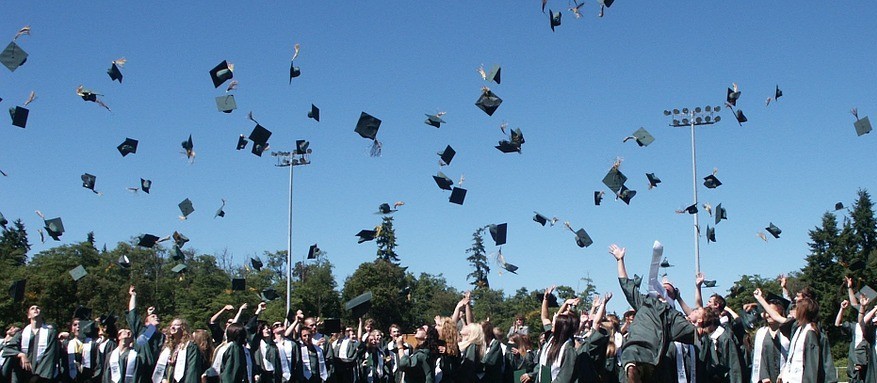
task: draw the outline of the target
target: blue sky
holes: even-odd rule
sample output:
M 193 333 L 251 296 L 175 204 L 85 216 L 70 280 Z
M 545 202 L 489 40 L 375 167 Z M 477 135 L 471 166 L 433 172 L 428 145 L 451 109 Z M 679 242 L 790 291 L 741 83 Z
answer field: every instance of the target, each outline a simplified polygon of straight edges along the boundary
M 484 224 L 509 222 L 505 259 L 521 268 L 518 275 L 491 273 L 491 286 L 511 292 L 522 286 L 535 290 L 556 283 L 578 287 L 580 277 L 591 276 L 601 291 L 617 291 L 614 262 L 606 249 L 612 242 L 628 247 L 630 272 L 646 274 L 652 242 L 660 239 L 674 268 L 668 271 L 689 297 L 694 270 L 691 217 L 673 212 L 692 203 L 689 130 L 669 127 L 663 109 L 723 104 L 726 87 L 736 82 L 743 92 L 738 105 L 751 120 L 740 128 L 726 109 L 721 123 L 697 130 L 698 177 L 717 169 L 723 186 L 706 190 L 699 181 L 700 201 L 726 206 L 729 218 L 717 227 L 718 243 L 701 244 L 702 268 L 723 292 L 742 274 L 777 275 L 803 266 L 809 232 L 839 200 L 850 206 L 859 187 L 874 191 L 874 134 L 856 137 L 849 108 L 858 107 L 860 116 L 875 115 L 875 4 L 862 1 L 848 4 L 781 2 L 617 2 L 599 19 L 596 1 L 586 2 L 581 19 L 575 19 L 564 1 L 550 0 L 547 7 L 563 11 L 563 24 L 553 33 L 537 2 L 281 2 L 252 4 L 239 2 L 31 2 L 14 0 L 0 16 L 0 35 L 10 40 L 24 24 L 34 30 L 17 41 L 31 56 L 14 74 L 0 67 L 0 108 L 23 104 L 31 90 L 37 94 L 26 130 L 3 123 L 0 158 L 0 210 L 8 219 L 23 218 L 29 230 L 34 253 L 61 244 L 82 240 L 90 230 L 109 247 L 145 232 L 162 236 L 180 230 L 200 253 L 230 251 L 240 263 L 253 254 L 286 249 L 288 172 L 275 166 L 274 158 L 235 150 L 237 136 L 253 130 L 247 111 L 272 132 L 272 150 L 289 150 L 297 138 L 311 141 L 312 165 L 295 168 L 294 256 L 300 258 L 314 242 L 327 252 L 340 282 L 362 262 L 374 259 L 375 243 L 356 244 L 355 232 L 380 224 L 379 203 L 406 202 L 394 218 L 402 263 L 414 272 L 442 273 L 452 285 L 464 289 L 469 268 L 465 259 L 473 231 Z M 637 194 L 629 207 L 610 197 L 595 207 L 591 197 L 616 157 Z M 207 72 L 224 59 L 235 64 L 237 110 L 227 115 L 215 110 L 214 97 L 224 94 L 224 86 L 214 90 Z M 381 158 L 368 157 L 369 142 L 352 131 L 363 110 L 383 120 L 378 136 L 384 147 Z M 463 206 L 451 204 L 430 178 L 440 169 L 456 181 L 463 175 L 469 193 Z M 588 230 L 595 244 L 582 250 L 563 226 L 542 227 L 531 220 L 534 210 Z M 64 219 L 63 241 L 40 244 L 35 230 L 43 224 L 33 210 Z M 492 147 L 502 138 L 501 123 L 523 130 L 526 140 L 521 154 L 503 154 Z M 505 101 L 491 118 L 473 105 L 485 84 Z M 502 64 L 502 85 L 484 83 L 475 71 L 481 65 Z M 79 84 L 101 94 L 112 113 L 75 96 Z M 127 57 L 123 84 L 111 82 L 105 72 L 112 60 Z M 657 139 L 647 148 L 621 140 L 642 126 Z M 295 43 L 303 45 L 297 63 L 303 74 L 288 85 L 288 66 Z M 115 148 L 127 137 L 140 139 L 138 152 L 123 159 Z M 755 235 L 771 222 L 783 229 L 782 238 L 765 242 Z M 450 166 L 439 169 L 437 154 L 448 144 L 459 152 Z M 196 210 L 186 221 L 178 220 L 178 202 L 190 197 Z M 197 155 L 190 165 L 179 146 L 191 133 Z M 80 174 L 95 174 L 100 197 L 81 187 Z M 426 113 L 447 112 L 440 130 L 424 124 Z M 154 180 L 152 194 L 129 193 L 142 177 Z M 306 118 L 311 102 L 322 110 L 320 123 Z M 646 172 L 664 180 L 657 189 L 647 190 Z M 222 198 L 228 199 L 225 218 L 212 218 Z M 785 95 L 765 108 L 777 84 Z

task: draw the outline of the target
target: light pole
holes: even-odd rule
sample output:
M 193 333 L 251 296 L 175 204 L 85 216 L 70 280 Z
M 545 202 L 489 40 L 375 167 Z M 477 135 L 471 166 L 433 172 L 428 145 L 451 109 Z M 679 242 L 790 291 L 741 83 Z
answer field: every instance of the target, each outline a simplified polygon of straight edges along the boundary
M 304 140 L 297 140 L 295 150 L 291 152 L 271 152 L 271 155 L 278 158 L 278 163 L 274 166 L 281 167 L 289 167 L 289 195 L 288 216 L 289 220 L 288 233 L 287 259 L 286 270 L 286 312 L 289 313 L 290 307 L 291 286 L 292 252 L 293 218 L 293 167 L 301 165 L 306 165 L 310 163 L 309 158 L 311 151 L 309 148 L 309 142 Z M 304 259 L 302 265 L 302 277 L 304 269 Z
M 673 116 L 669 125 L 673 127 L 690 127 L 691 135 L 692 182 L 693 196 L 693 205 L 696 207 L 698 203 L 697 182 L 696 159 L 695 127 L 702 125 L 711 125 L 720 121 L 722 117 L 713 115 L 721 110 L 720 106 L 711 107 L 706 105 L 703 109 L 699 106 L 690 111 L 688 108 L 668 110 L 663 111 L 665 116 Z M 699 215 L 696 211 L 694 214 L 694 234 L 695 256 L 695 263 L 696 273 L 700 273 L 699 236 Z

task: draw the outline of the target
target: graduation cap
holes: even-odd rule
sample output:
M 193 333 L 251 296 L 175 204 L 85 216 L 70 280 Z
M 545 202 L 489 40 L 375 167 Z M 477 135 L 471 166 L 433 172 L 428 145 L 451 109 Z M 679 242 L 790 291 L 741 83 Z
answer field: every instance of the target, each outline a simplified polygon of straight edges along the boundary
M 649 190 L 658 186 L 658 184 L 662 182 L 654 173 L 646 173 L 647 178 L 649 183 Z
M 502 103 L 502 99 L 495 94 L 488 88 L 484 87 L 482 90 L 482 93 L 477 100 L 475 104 L 478 108 L 485 112 L 488 116 L 492 116 L 497 109 Z
M 189 215 L 195 211 L 191 200 L 187 198 L 186 199 L 179 203 L 178 206 L 182 214 L 181 219 L 185 220 L 188 216 Z
M 229 65 L 227 61 L 223 60 L 222 62 L 209 71 L 214 87 L 217 88 L 224 83 L 224 82 L 233 78 L 233 65 Z
M 185 264 L 179 263 L 181 264 L 178 264 L 171 269 L 171 271 L 175 273 L 180 274 L 186 271 L 187 270 L 187 266 Z
M 783 96 L 783 93 L 781 89 L 776 84 L 774 100 L 779 100 L 777 99 Z
M 425 124 L 438 128 L 440 128 L 441 124 L 446 122 L 440 117 L 442 117 L 444 113 L 439 113 L 432 115 L 426 114 L 427 119 L 425 120 Z
M 345 306 L 346 310 L 352 311 L 354 317 L 361 317 L 365 315 L 371 307 L 373 295 L 371 291 L 362 294 L 354 298 L 347 302 Z
M 0 214 L 0 227 L 1 227 L 5 228 L 8 223 L 8 220 L 6 220 L 1 211 Z
M 74 281 L 78 281 L 85 277 L 88 273 L 85 268 L 81 265 L 78 265 L 78 266 L 68 272 L 70 274 Z
M 776 226 L 771 222 L 767 228 L 764 229 L 769 232 L 773 237 L 777 239 L 779 238 L 781 233 L 782 233 L 782 230 Z
M 452 180 L 444 174 L 442 172 L 437 172 L 439 173 L 435 176 L 432 177 L 440 189 L 447 190 L 452 190 L 453 180 Z
M 355 235 L 359 237 L 358 243 L 362 243 L 368 241 L 374 240 L 377 234 L 378 233 L 374 230 L 362 230 Z
M 557 295 L 556 297 L 554 294 L 549 294 L 547 298 L 548 303 L 548 307 L 559 307 Z M 538 292 L 534 292 L 533 295 L 537 301 L 541 304 L 546 298 L 543 291 L 543 293 Z
M 665 268 L 674 267 L 674 265 L 671 265 L 666 257 L 665 257 L 660 264 L 661 269 L 662 268 Z
M 786 309 L 791 305 L 791 301 L 785 298 L 780 295 L 775 294 L 771 292 L 767 292 L 765 297 L 767 302 L 777 304 Z
M 232 291 L 245 291 L 246 289 L 246 279 L 240 278 L 233 278 L 231 281 L 231 287 Z
M 388 203 L 382 203 L 379 207 L 377 214 L 391 214 L 393 211 Z
M 860 296 L 864 296 L 868 297 L 870 301 L 873 301 L 876 297 L 877 299 L 877 293 L 874 289 L 867 285 L 864 285 L 860 290 L 857 295 Z
M 706 235 L 708 242 L 716 242 L 715 229 L 714 227 L 711 227 L 707 224 Z
M 741 94 L 741 91 L 739 91 L 737 85 L 733 83 L 733 88 L 727 88 L 727 91 L 726 102 L 732 106 L 736 106 L 736 103 L 739 98 Z
M 136 153 L 139 141 L 131 138 L 126 138 L 124 142 L 117 147 L 118 150 L 123 157 L 127 156 L 128 154 L 132 154 Z
M 121 267 L 126 269 L 131 267 L 131 263 L 129 259 L 126 255 L 121 255 L 117 261 L 117 262 Z
M 269 301 L 273 301 L 279 298 L 279 296 L 274 288 L 270 288 L 263 289 L 260 294 L 260 299 L 267 302 Z
M 323 321 L 322 327 L 322 332 L 326 334 L 331 334 L 340 333 L 342 329 L 341 324 L 341 320 L 337 318 L 328 318 Z
M 257 270 L 255 271 L 260 271 L 263 266 L 263 265 L 262 261 L 257 257 L 253 257 L 255 258 L 250 258 L 250 263 L 253 269 Z
M 312 244 L 309 248 L 307 259 L 314 259 L 319 255 L 321 254 L 321 250 L 319 249 L 317 244 Z
M 45 227 L 44 227 L 49 236 L 53 238 L 54 240 L 59 241 L 59 237 L 64 233 L 64 228 L 63 223 L 60 217 L 50 219 L 44 221 Z
M 744 288 L 743 286 L 735 283 L 729 290 L 729 297 L 735 297 L 743 293 L 745 289 Z
M 868 116 L 865 117 L 857 120 L 854 124 L 855 129 L 858 136 L 862 136 L 862 135 L 870 133 L 872 129 Z
M 240 150 L 245 149 L 249 141 L 247 140 L 243 134 L 242 133 L 239 137 L 236 148 L 236 150 Z
M 711 174 L 706 177 L 704 177 L 704 186 L 711 189 L 717 188 L 717 187 L 722 185 L 723 184 L 719 180 L 714 174 Z
M 549 10 L 550 27 L 552 31 L 555 31 L 555 27 L 559 26 L 561 25 L 562 15 L 562 14 L 559 10 L 556 14 L 551 10 Z
M 215 98 L 216 106 L 219 111 L 225 113 L 230 113 L 237 108 L 236 102 L 234 96 L 235 95 L 228 94 L 227 95 L 219 96 Z
M 381 124 L 381 120 L 362 111 L 354 131 L 364 138 L 373 140 L 373 143 L 370 155 L 373 156 L 379 156 L 381 151 L 381 144 L 376 137 Z
M 703 284 L 704 287 L 713 288 L 717 286 L 717 281 L 715 280 L 705 280 L 704 279 Z
M 16 280 L 18 281 L 13 282 L 9 289 L 9 294 L 12 299 L 15 303 L 21 302 L 24 298 L 24 296 L 26 285 L 26 279 Z
M 78 305 L 76 309 L 74 310 L 72 318 L 77 319 L 90 319 L 92 316 L 93 310 L 90 308 L 85 307 L 81 305 Z
M 837 202 L 834 207 L 836 211 L 844 209 L 844 206 L 842 202 Z
M 141 178 L 141 190 L 146 193 L 149 194 L 152 183 L 152 181 L 150 180 L 145 179 Z
M 176 246 L 180 247 L 184 246 L 188 241 L 189 243 L 189 238 L 182 234 L 176 231 L 172 234 L 172 237 Z
M 598 0 L 598 1 L 601 5 L 601 9 L 598 15 L 598 17 L 603 17 L 604 13 L 604 8 L 609 8 L 613 4 L 615 0 Z
M 490 234 L 495 243 L 496 246 L 500 246 L 506 244 L 507 230 L 507 223 L 497 224 L 492 224 L 488 226 Z
M 498 84 L 501 84 L 501 67 L 498 65 L 494 65 L 489 73 L 485 71 L 483 65 L 478 68 L 479 75 L 480 74 L 483 80 L 488 81 L 492 81 Z
M 449 198 L 449 202 L 460 205 L 463 205 L 466 196 L 467 190 L 459 187 L 453 187 L 451 195 Z
M 441 163 L 440 163 L 442 166 L 450 164 L 456 153 L 456 151 L 449 145 L 447 145 L 443 152 L 437 153 L 440 157 Z
M 575 240 L 578 247 L 583 248 L 590 246 L 593 242 L 591 238 L 588 234 L 584 229 L 580 229 L 576 231 L 575 230 L 576 238 Z
M 315 121 L 319 122 L 320 120 L 320 109 L 313 104 L 311 106 L 311 110 L 307 113 L 308 118 L 314 119 Z
M 220 207 L 215 213 L 214 218 L 219 217 L 224 217 L 226 213 L 224 211 L 224 206 L 226 205 L 226 201 L 225 199 L 221 199 L 222 203 Z
M 151 234 L 144 234 L 139 237 L 138 244 L 138 246 L 149 248 L 153 248 L 159 239 L 159 237 Z
M 187 158 L 191 159 L 195 155 L 194 150 L 194 146 L 193 142 L 192 135 L 190 134 L 187 140 L 181 142 L 181 146 L 184 150 L 186 154 Z
M 82 184 L 84 188 L 92 190 L 95 193 L 99 193 L 93 188 L 95 188 L 96 176 L 92 175 L 88 173 L 84 173 L 86 174 L 81 175 Z
M 12 120 L 12 125 L 22 128 L 26 128 L 27 121 L 29 113 L 29 109 L 19 106 L 11 107 L 10 106 L 9 113 Z
M 28 55 L 15 41 L 11 41 L 0 54 L 0 62 L 12 72 L 13 72 L 26 62 Z
M 685 208 L 685 209 L 675 211 L 678 213 L 681 213 L 696 214 L 698 211 L 697 205 L 695 204 L 694 204 Z
M 727 213 L 726 209 L 723 208 L 721 203 L 716 206 L 715 211 L 715 225 L 720 224 L 718 223 L 722 220 L 726 220 L 727 218 Z
M 637 192 L 634 190 L 629 189 L 625 186 L 622 185 L 622 189 L 617 195 L 619 199 L 620 199 L 628 205 Z
M 516 272 L 519 268 L 515 265 L 505 262 L 504 262 L 501 264 L 502 268 L 503 268 L 509 272 L 514 273 L 512 274 L 517 274 Z
M 534 212 L 535 216 L 534 214 L 533 220 L 543 226 L 545 226 L 548 221 L 548 217 L 545 216 L 537 212 Z
M 647 146 L 652 143 L 655 139 L 648 131 L 641 127 L 632 134 L 632 136 L 628 136 L 622 141 L 625 142 L 630 139 L 635 139 L 636 143 L 641 147 Z
M 602 181 L 604 185 L 605 185 L 616 194 L 620 193 L 627 179 L 625 175 L 619 171 L 617 167 L 613 166 L 603 179 Z
M 857 271 L 862 270 L 864 269 L 866 265 L 864 261 L 860 259 L 858 259 L 845 265 L 844 266 L 851 271 Z
M 291 79 L 301 76 L 301 71 L 299 67 L 294 65 L 294 61 L 297 57 L 300 51 L 300 44 L 294 44 L 294 54 L 292 58 L 290 63 L 289 76 L 289 84 L 291 84 Z
M 595 191 L 594 194 L 594 202 L 596 206 L 599 206 L 602 200 L 604 193 L 603 191 Z
M 510 140 L 501 140 L 496 148 L 504 153 L 519 152 L 520 154 L 522 145 L 525 141 L 524 137 L 520 128 L 516 128 L 510 132 Z
M 249 139 L 256 144 L 267 145 L 268 141 L 272 134 L 272 132 L 268 130 L 259 124 L 257 123 L 252 131 L 249 136 Z
M 172 249 L 172 257 L 174 260 L 181 261 L 185 259 L 185 255 L 182 250 L 180 246 L 174 245 Z
M 742 126 L 742 123 L 747 122 L 748 120 L 741 109 L 737 109 L 735 112 L 735 117 L 738 122 L 738 124 Z
M 125 59 L 119 59 L 111 63 L 111 67 L 107 71 L 107 73 L 111 79 L 111 81 L 117 81 L 121 84 L 123 79 L 123 75 L 120 70 L 126 61 Z

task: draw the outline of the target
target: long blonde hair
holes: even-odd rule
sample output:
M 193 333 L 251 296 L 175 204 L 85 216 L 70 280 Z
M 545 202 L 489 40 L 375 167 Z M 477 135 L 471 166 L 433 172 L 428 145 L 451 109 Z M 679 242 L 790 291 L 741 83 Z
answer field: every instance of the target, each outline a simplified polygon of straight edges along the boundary
M 450 317 L 443 317 L 441 322 L 442 328 L 439 339 L 445 342 L 446 351 L 445 353 L 452 356 L 458 356 L 460 353 L 459 344 L 459 336 L 456 324 Z
M 485 352 L 486 344 L 483 330 L 481 325 L 477 323 L 470 323 L 464 327 L 468 332 L 468 336 L 459 343 L 459 349 L 463 352 L 471 345 L 475 345 L 477 353 L 479 359 L 482 358 Z

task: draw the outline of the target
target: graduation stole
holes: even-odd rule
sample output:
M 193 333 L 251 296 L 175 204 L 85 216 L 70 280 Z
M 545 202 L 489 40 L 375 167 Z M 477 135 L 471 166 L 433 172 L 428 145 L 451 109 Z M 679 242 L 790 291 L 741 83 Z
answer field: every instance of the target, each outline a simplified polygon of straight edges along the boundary
M 44 353 L 47 347 L 49 328 L 45 323 L 37 329 L 38 334 L 36 355 L 34 359 L 36 359 L 30 362 L 34 365 L 38 364 L 41 360 Z M 31 325 L 27 325 L 22 332 L 21 343 L 21 347 L 20 345 L 21 352 L 27 355 L 29 351 L 29 347 L 33 329 Z
M 717 343 L 717 339 L 723 334 L 725 330 L 724 327 L 720 326 L 718 327 L 710 335 L 712 342 L 714 351 L 718 351 Z
M 366 361 L 368 369 L 368 373 L 367 375 L 369 382 L 375 381 L 375 374 L 378 379 L 383 378 L 383 374 L 384 362 L 382 353 L 376 348 L 375 348 L 374 352 L 370 351 L 366 353 Z M 377 356 L 377 366 L 373 361 Z
M 148 325 L 143 333 L 138 336 L 136 340 L 136 344 L 142 346 L 146 344 L 149 340 L 155 333 L 156 329 L 155 325 Z
M 301 355 L 303 367 L 303 374 L 305 379 L 309 379 L 312 375 L 312 367 L 310 364 L 310 360 L 309 351 L 306 345 L 301 345 Z M 322 351 L 320 347 L 314 347 L 315 351 L 317 355 L 319 371 L 322 380 L 326 380 L 328 376 Z
M 815 330 L 812 323 L 808 323 L 805 327 L 798 329 L 791 340 L 791 347 L 788 359 L 780 375 L 780 376 L 784 382 L 801 382 L 803 379 L 805 343 L 807 333 Z
M 78 339 L 74 338 L 68 341 L 67 351 L 68 374 L 71 379 L 75 379 L 78 375 L 79 371 L 76 365 L 76 355 L 82 351 L 82 343 Z
M 186 366 L 186 357 L 189 341 L 188 341 L 178 346 L 177 356 L 176 356 L 175 360 L 173 377 L 174 381 L 178 382 L 183 380 L 185 374 Z
M 252 383 L 253 376 L 252 369 L 252 360 L 251 356 L 250 351 L 249 349 L 243 346 L 240 347 L 244 350 L 247 370 L 247 378 L 248 382 Z
M 343 362 L 350 362 L 353 360 L 350 356 L 350 348 L 352 341 L 348 338 L 336 342 L 336 353 Z
M 213 377 L 219 376 L 221 372 L 222 368 L 222 360 L 225 352 L 230 344 L 231 343 L 224 342 L 215 349 L 213 356 L 213 361 L 210 367 L 206 370 L 205 375 Z
M 263 339 L 260 343 L 260 347 L 259 347 L 262 358 L 263 370 L 270 372 L 274 372 L 274 365 L 269 361 L 267 357 L 268 351 L 268 347 L 267 342 Z
M 166 371 L 167 365 L 170 355 L 170 349 L 164 348 L 160 354 L 158 359 L 154 370 L 152 376 L 152 383 L 161 383 Z
M 778 330 L 776 333 L 772 332 L 768 326 L 764 326 L 758 330 L 756 334 L 753 352 L 752 374 L 751 383 L 757 383 L 761 380 L 758 379 L 760 373 L 762 348 L 766 337 L 769 334 L 772 338 L 779 337 L 780 351 L 779 369 L 782 371 L 785 365 L 789 349 L 789 339 L 780 332 Z
M 118 347 L 111 353 L 109 361 L 110 369 L 110 377 L 113 383 L 119 383 L 121 377 L 120 374 L 120 366 L 119 362 L 120 356 L 120 351 Z M 125 383 L 130 383 L 134 381 L 134 376 L 137 353 L 133 349 L 129 349 L 126 364 L 126 370 L 124 378 Z
M 572 339 L 568 340 L 562 345 L 558 356 L 550 366 L 550 374 L 552 382 L 556 378 L 559 373 L 565 350 L 572 345 Z M 546 367 L 548 367 L 548 353 L 550 346 L 554 341 L 553 337 L 544 345 L 540 356 L 539 369 L 540 372 L 537 376 L 537 381 L 544 383 L 549 383 L 547 382 L 541 382 L 542 375 L 541 370 Z
M 282 374 L 284 381 L 288 381 L 291 377 L 291 373 L 290 369 L 292 362 L 292 342 L 286 339 L 282 339 L 278 346 L 278 350 L 280 355 Z
M 395 374 L 398 369 L 399 359 L 398 352 L 398 348 L 394 342 L 390 342 L 388 346 L 388 350 L 389 350 L 392 357 L 393 362 L 392 371 Z M 408 348 L 403 348 L 403 355 L 410 355 L 410 352 Z
M 674 342 L 676 353 L 676 360 L 677 382 L 680 383 L 688 383 L 689 381 L 693 383 L 697 381 L 696 374 L 696 357 L 694 345 L 688 345 L 678 342 Z M 689 366 L 687 373 L 684 364 L 685 354 L 683 348 L 688 347 Z
M 93 342 L 91 338 L 86 338 L 85 343 L 83 343 L 81 351 L 82 355 L 82 368 L 91 368 L 91 362 L 92 354 Z

